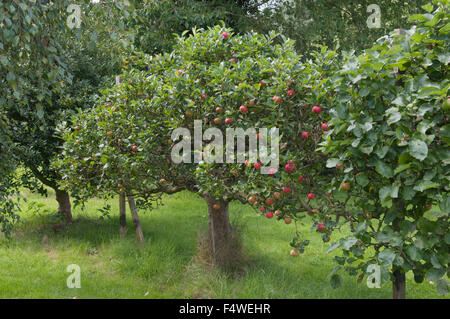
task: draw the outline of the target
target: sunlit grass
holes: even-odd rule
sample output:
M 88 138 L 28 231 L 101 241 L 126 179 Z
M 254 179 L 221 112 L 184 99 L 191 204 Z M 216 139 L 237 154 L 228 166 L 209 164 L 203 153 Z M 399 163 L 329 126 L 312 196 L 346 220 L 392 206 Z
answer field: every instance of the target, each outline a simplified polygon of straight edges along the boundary
M 122 298 L 391 298 L 391 286 L 388 282 L 379 289 L 369 289 L 364 283 L 356 284 L 356 278 L 344 275 L 343 286 L 335 291 L 330 285 L 327 276 L 334 266 L 333 253 L 326 254 L 327 244 L 323 244 L 319 234 L 309 232 L 309 224 L 299 225 L 301 231 L 311 242 L 305 253 L 295 258 L 289 255 L 290 248 L 289 243 L 294 233 L 294 225 L 261 217 L 249 208 L 238 203 L 233 203 L 230 208 L 231 219 L 242 227 L 245 254 L 249 257 L 250 263 L 244 276 L 230 277 L 219 271 L 207 269 L 194 261 L 199 231 L 204 230 L 207 224 L 206 205 L 202 199 L 192 194 L 183 192 L 163 199 L 164 205 L 153 210 L 139 212 L 146 241 L 143 247 L 138 246 L 131 220 L 128 216 L 128 235 L 123 240 L 119 235 L 118 200 L 90 200 L 83 211 L 78 207 L 74 209 L 75 223 L 65 228 L 56 213 L 56 204 L 51 193 L 49 198 L 27 193 L 28 203 L 22 203 L 21 221 L 9 244 L 3 241 L 0 247 L 0 298 Z M 442 298 L 428 282 L 418 286 L 408 275 L 407 298 Z M 70 263 L 81 266 L 81 289 L 68 289 L 66 283 L 69 274 L 65 270 Z M 100 219 L 98 210 L 108 204 L 112 205 L 110 218 Z

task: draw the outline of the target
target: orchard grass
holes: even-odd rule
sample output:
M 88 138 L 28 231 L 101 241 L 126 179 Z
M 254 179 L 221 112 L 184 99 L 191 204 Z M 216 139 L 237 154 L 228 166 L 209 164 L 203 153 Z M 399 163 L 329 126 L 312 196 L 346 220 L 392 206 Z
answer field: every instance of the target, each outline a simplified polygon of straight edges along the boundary
M 56 212 L 57 207 L 52 192 L 47 198 L 23 191 L 29 201 L 22 203 L 21 221 L 9 242 L 0 237 L 0 298 L 140 298 L 388 298 L 392 298 L 392 289 L 390 281 L 378 289 L 369 289 L 364 282 L 357 284 L 356 278 L 343 274 L 343 286 L 335 291 L 326 277 L 336 264 L 333 260 L 334 252 L 326 254 L 327 247 L 338 238 L 335 233 L 329 243 L 324 245 L 319 234 L 310 233 L 308 219 L 298 228 L 311 242 L 304 253 L 297 257 L 290 256 L 290 243 L 296 226 L 260 216 L 248 206 L 233 202 L 230 207 L 230 217 L 242 229 L 244 252 L 250 261 L 245 275 L 234 277 L 217 270 L 207 269 L 195 260 L 198 234 L 205 230 L 208 221 L 205 201 L 193 194 L 184 192 L 164 197 L 164 205 L 148 211 L 139 211 L 146 243 L 142 248 L 138 247 L 132 222 L 127 211 L 128 232 L 126 238 L 119 238 L 118 199 L 106 201 L 95 199 L 88 202 L 84 210 L 77 206 L 73 212 L 75 222 L 66 227 Z M 447 298 L 438 294 L 435 287 L 426 281 L 421 285 L 414 283 L 412 276 L 407 274 L 407 298 Z M 67 276 L 66 267 L 74 263 L 81 267 L 81 289 L 69 289 L 66 285 Z M 107 204 L 111 205 L 111 216 L 102 218 L 99 210 Z

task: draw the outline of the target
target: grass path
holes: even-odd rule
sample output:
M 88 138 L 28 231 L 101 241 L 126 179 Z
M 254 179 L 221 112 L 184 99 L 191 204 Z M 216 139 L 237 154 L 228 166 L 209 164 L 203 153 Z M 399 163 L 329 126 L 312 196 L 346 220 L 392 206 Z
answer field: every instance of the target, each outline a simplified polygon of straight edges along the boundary
M 48 227 L 61 223 L 56 214 L 56 203 L 52 196 L 45 198 L 27 193 L 28 203 L 22 203 L 21 223 L 8 246 L 0 237 L 0 298 L 112 298 L 391 298 L 391 287 L 388 282 L 379 289 L 369 289 L 364 284 L 356 284 L 356 277 L 344 276 L 343 286 L 337 290 L 332 289 L 326 277 L 334 267 L 333 254 L 326 254 L 327 245 L 322 244 L 319 234 L 309 234 L 308 225 L 301 225 L 300 229 L 312 241 L 305 253 L 296 258 L 291 257 L 289 244 L 294 232 L 294 226 L 261 217 L 247 207 L 235 202 L 230 207 L 231 218 L 243 227 L 243 238 L 246 254 L 251 262 L 246 275 L 239 278 L 230 278 L 216 270 L 209 270 L 193 261 L 196 251 L 198 231 L 205 228 L 207 223 L 206 205 L 203 200 L 190 193 L 180 193 L 164 199 L 164 205 L 153 210 L 140 213 L 146 244 L 141 249 L 137 245 L 133 226 L 128 214 L 128 233 L 125 239 L 119 237 L 118 201 L 91 200 L 83 211 L 79 208 L 74 209 L 75 223 L 66 228 Z M 418 286 L 408 275 L 407 298 L 446 298 L 437 293 L 435 287 L 427 283 Z M 65 267 L 74 263 L 81 267 L 81 289 L 69 289 L 66 285 L 68 274 Z M 100 219 L 98 210 L 107 203 L 111 205 L 111 218 Z

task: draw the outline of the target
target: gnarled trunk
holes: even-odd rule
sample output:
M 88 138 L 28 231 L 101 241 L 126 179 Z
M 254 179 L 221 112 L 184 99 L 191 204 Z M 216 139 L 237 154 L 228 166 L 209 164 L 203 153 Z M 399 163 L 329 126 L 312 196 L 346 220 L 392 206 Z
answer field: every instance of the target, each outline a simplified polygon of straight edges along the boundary
M 209 226 L 208 228 L 213 260 L 214 264 L 221 265 L 225 265 L 233 256 L 233 238 L 232 227 L 230 223 L 228 211 L 229 203 L 228 201 L 216 200 L 211 196 L 204 196 L 208 206 L 209 220 Z
M 67 222 L 72 222 L 72 217 L 71 206 L 70 197 L 68 193 L 68 192 L 60 190 L 55 190 L 56 195 L 56 199 L 59 205 L 58 210 L 59 213 L 62 214 L 66 221 Z
M 398 269 L 393 271 L 393 274 L 395 279 L 393 283 L 393 299 L 406 299 L 406 277 L 404 272 Z

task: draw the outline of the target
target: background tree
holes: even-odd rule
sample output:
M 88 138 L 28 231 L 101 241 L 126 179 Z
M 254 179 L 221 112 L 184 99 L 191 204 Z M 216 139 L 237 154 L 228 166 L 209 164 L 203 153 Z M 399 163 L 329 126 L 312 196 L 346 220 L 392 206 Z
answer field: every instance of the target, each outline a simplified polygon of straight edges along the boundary
M 133 2 L 136 12 L 133 18 L 130 19 L 129 27 L 136 31 L 136 35 L 134 44 L 138 50 L 150 54 L 156 54 L 164 52 L 169 52 L 176 41 L 176 35 L 188 30 L 211 27 L 218 24 L 222 21 L 228 26 L 232 28 L 238 33 L 244 33 L 252 29 L 256 31 L 265 29 L 262 17 L 258 8 L 261 1 L 250 0 L 228 1 L 177 0 L 147 0 Z
M 119 10 L 123 9 L 119 3 L 97 6 L 86 3 L 82 4 L 81 28 L 70 30 L 66 24 L 68 1 L 55 3 L 47 1 L 25 2 L 10 0 L 2 3 L 2 28 L 1 57 L 2 89 L 1 104 L 6 113 L 10 127 L 10 138 L 14 144 L 14 150 L 19 164 L 26 168 L 24 175 L 20 177 L 22 184 L 30 188 L 35 188 L 35 179 L 44 185 L 54 189 L 59 206 L 59 210 L 68 222 L 72 219 L 69 192 L 58 188 L 59 175 L 50 168 L 50 163 L 59 150 L 61 140 L 55 136 L 55 127 L 62 121 L 66 120 L 79 108 L 89 107 L 100 89 L 113 84 L 113 75 L 120 73 L 123 48 L 127 45 L 124 35 L 119 33 L 120 19 Z M 113 18 L 117 25 L 103 22 Z M 46 193 L 45 188 L 39 187 L 40 192 Z
M 14 167 L 14 161 L 11 157 L 11 153 L 9 149 L 11 146 L 7 132 L 8 128 L 7 123 L 7 119 L 0 112 L 0 176 L 2 177 L 0 181 L 0 232 L 8 235 L 11 230 L 11 226 L 18 216 L 14 214 L 16 208 L 15 203 L 10 199 L 14 195 L 15 185 L 13 178 Z
M 420 11 L 420 7 L 428 1 L 424 0 L 385 0 L 375 1 L 367 0 L 359 1 L 343 0 L 339 1 L 327 0 L 293 0 L 289 1 L 273 1 L 270 6 L 266 6 L 265 14 L 267 27 L 278 31 L 296 42 L 296 48 L 298 52 L 305 55 L 314 50 L 314 43 L 345 51 L 355 50 L 359 52 L 363 49 L 369 47 L 374 41 L 394 28 L 406 28 L 409 23 L 407 19 L 410 14 Z M 367 21 L 373 11 L 368 12 L 368 7 L 373 4 L 378 5 L 381 11 L 381 28 L 368 28 Z

